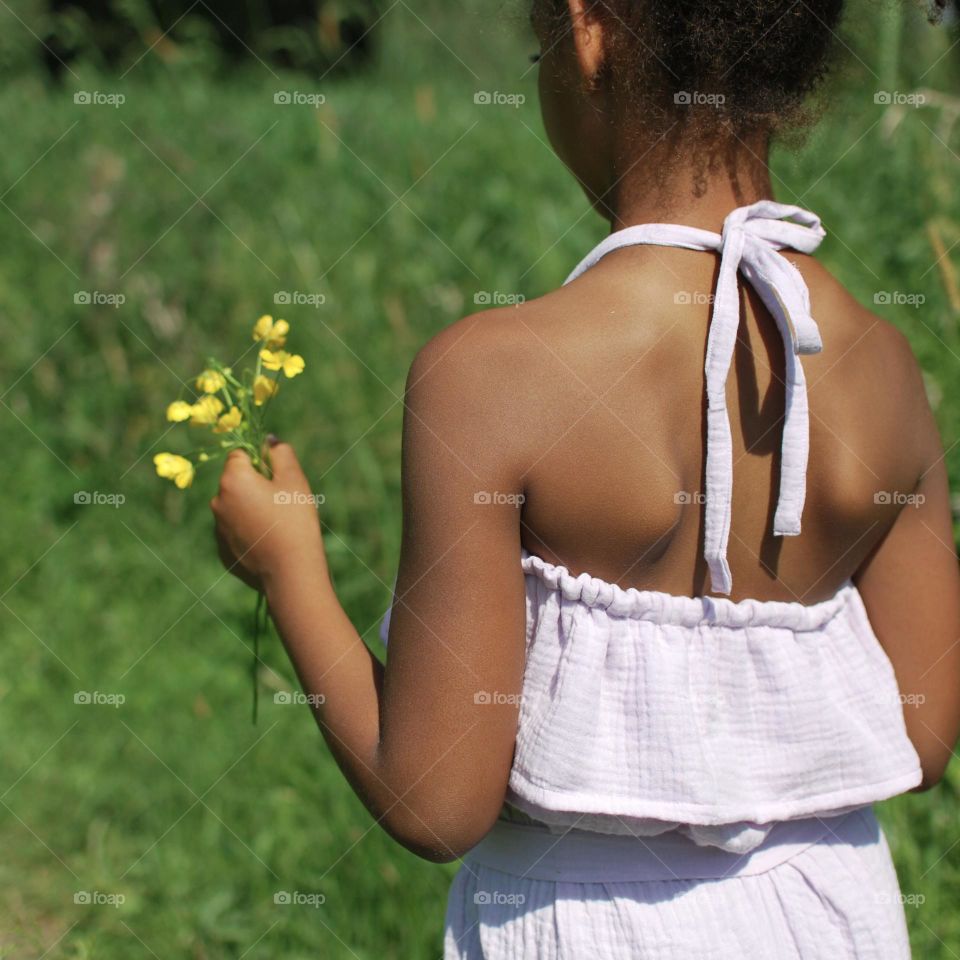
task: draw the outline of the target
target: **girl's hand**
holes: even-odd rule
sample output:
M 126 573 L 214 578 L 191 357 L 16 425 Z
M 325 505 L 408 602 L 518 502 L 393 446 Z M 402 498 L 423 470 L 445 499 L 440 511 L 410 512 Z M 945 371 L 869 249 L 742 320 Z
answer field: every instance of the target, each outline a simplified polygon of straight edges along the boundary
M 256 590 L 264 590 L 267 581 L 286 570 L 310 568 L 325 576 L 327 568 L 315 498 L 290 444 L 279 443 L 268 448 L 274 479 L 268 479 L 255 469 L 246 451 L 232 450 L 225 462 L 218 493 L 209 503 L 216 521 L 215 529 L 220 557 L 228 571 Z

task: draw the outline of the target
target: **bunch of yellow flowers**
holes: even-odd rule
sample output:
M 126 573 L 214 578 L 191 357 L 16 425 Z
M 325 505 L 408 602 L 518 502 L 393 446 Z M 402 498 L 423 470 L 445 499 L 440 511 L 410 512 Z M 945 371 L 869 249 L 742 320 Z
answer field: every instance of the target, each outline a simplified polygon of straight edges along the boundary
M 264 315 L 253 326 L 253 341 L 259 344 L 255 369 L 246 368 L 238 378 L 230 367 L 211 357 L 195 382 L 198 397 L 195 401 L 177 400 L 167 406 L 166 416 L 168 421 L 207 427 L 222 438 L 212 452 L 200 451 L 196 462 L 202 463 L 224 456 L 234 449 L 245 449 L 255 466 L 269 476 L 269 465 L 262 457 L 262 447 L 266 437 L 265 414 L 270 401 L 278 392 L 282 378 L 293 378 L 305 369 L 303 357 L 284 351 L 289 328 L 287 321 Z M 165 452 L 153 457 L 157 475 L 172 481 L 180 490 L 189 487 L 195 476 L 195 463 L 187 457 Z

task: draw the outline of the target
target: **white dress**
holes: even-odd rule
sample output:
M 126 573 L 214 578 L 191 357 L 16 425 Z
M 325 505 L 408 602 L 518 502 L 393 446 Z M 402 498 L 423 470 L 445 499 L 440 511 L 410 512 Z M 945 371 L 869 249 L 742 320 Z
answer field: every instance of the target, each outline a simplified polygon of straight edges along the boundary
M 900 891 L 887 844 L 870 805 L 916 786 L 922 780 L 919 759 L 906 734 L 896 679 L 854 584 L 847 580 L 831 598 L 815 604 L 682 596 L 623 588 L 583 573 L 578 577 L 523 550 L 521 561 L 526 578 L 526 658 L 516 747 L 503 814 L 489 834 L 465 856 L 451 888 L 446 913 L 445 960 L 772 960 L 901 960 L 910 956 Z M 823 235 L 818 218 L 805 211 L 765 201 L 731 212 L 721 235 L 670 224 L 648 224 L 612 233 L 576 268 L 568 282 L 620 245 L 655 243 L 722 252 L 706 358 L 707 426 L 705 552 L 715 593 L 729 593 L 733 585 L 727 559 L 733 457 L 723 391 L 739 324 L 738 269 L 762 297 L 785 338 L 787 383 L 780 490 L 774 533 L 799 535 L 808 454 L 808 409 L 800 354 L 822 347 L 802 277 L 778 249 L 814 250 Z M 386 643 L 389 611 L 380 629 Z

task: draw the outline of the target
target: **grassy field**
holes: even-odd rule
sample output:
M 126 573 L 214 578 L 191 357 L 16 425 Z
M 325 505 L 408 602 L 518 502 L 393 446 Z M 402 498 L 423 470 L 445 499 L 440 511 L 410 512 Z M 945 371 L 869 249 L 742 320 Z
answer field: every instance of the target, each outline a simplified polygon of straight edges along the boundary
M 439 958 L 445 895 L 454 867 L 423 864 L 383 836 L 345 785 L 304 708 L 275 703 L 268 690 L 292 690 L 292 676 L 275 639 L 268 644 L 260 724 L 250 724 L 247 633 L 251 597 L 222 573 L 212 547 L 207 503 L 217 476 L 211 469 L 185 494 L 153 476 L 152 453 L 179 448 L 184 429 L 167 430 L 162 411 L 205 355 L 245 349 L 252 320 L 266 311 L 287 316 L 310 369 L 277 403 L 278 432 L 296 443 L 323 495 L 337 588 L 357 626 L 374 643 L 398 556 L 399 433 L 403 382 L 412 353 L 430 334 L 470 311 L 481 291 L 537 295 L 552 287 L 604 231 L 547 147 L 539 120 L 522 3 L 478 2 L 461 11 L 425 1 L 393 5 L 379 26 L 380 58 L 370 71 L 334 82 L 285 73 L 256 62 L 227 78 L 198 56 L 163 65 L 150 55 L 118 77 L 80 61 L 57 89 L 32 64 L 30 7 L 2 6 L 0 125 L 8 131 L 0 158 L 0 302 L 5 348 L 0 356 L 6 523 L 0 526 L 0 722 L 5 733 L 0 778 L 0 958 Z M 871 2 L 852 18 L 845 69 L 828 91 L 829 114 L 803 147 L 776 158 L 778 196 L 821 212 L 829 232 L 821 256 L 852 290 L 907 332 L 927 374 L 955 488 L 960 490 L 960 300 L 953 274 L 960 262 L 957 102 L 960 54 L 915 16 L 898 32 Z M 960 955 L 957 769 L 934 794 L 896 799 L 880 808 L 900 873 L 916 955 L 941 960 Z M 875 93 L 942 91 L 921 107 L 875 104 Z M 518 106 L 474 103 L 480 90 L 526 97 Z M 125 499 L 121 506 L 74 503 L 80 490 Z M 119 106 L 74 103 L 76 92 L 125 97 Z M 277 92 L 326 97 L 322 106 L 274 102 Z M 74 703 L 82 691 L 124 697 L 123 705 Z M 280 891 L 295 892 L 323 903 L 276 904 Z M 278 293 L 324 302 L 274 308 Z

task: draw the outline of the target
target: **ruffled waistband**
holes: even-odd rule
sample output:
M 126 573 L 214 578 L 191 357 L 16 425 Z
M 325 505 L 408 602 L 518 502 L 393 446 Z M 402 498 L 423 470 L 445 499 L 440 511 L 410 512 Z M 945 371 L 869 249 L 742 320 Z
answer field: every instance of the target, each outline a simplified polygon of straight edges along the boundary
M 552 564 L 522 548 L 521 555 L 522 569 L 527 576 L 536 577 L 549 589 L 559 592 L 565 599 L 582 603 L 589 607 L 604 610 L 611 616 L 687 626 L 709 625 L 741 627 L 762 625 L 800 631 L 817 630 L 840 613 L 857 593 L 855 585 L 849 579 L 842 584 L 831 598 L 813 604 L 785 601 L 765 601 L 750 599 L 735 601 L 722 597 L 690 597 L 655 591 L 624 588 L 586 573 L 574 577 L 565 566 Z
M 745 856 L 709 846 L 700 846 L 680 832 L 672 831 L 649 837 L 614 836 L 573 829 L 559 835 L 535 826 L 498 820 L 488 834 L 466 854 L 463 860 L 529 879 L 559 882 L 594 883 L 707 879 L 756 875 L 771 870 L 818 842 L 862 844 L 876 842 L 880 829 L 870 806 L 866 806 L 836 817 L 815 817 L 776 823 L 762 843 Z

